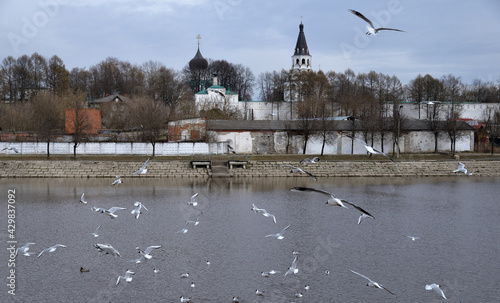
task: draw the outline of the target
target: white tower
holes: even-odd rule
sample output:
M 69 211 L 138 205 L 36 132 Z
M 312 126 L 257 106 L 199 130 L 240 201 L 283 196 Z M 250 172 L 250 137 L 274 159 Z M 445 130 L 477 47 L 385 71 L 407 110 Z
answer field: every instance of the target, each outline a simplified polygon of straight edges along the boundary
M 300 29 L 294 53 L 292 57 L 292 70 L 297 70 L 301 71 L 304 70 L 308 71 L 312 69 L 311 66 L 311 55 L 309 54 L 309 50 L 307 46 L 305 35 L 303 30 L 304 26 L 301 21 L 299 28 Z

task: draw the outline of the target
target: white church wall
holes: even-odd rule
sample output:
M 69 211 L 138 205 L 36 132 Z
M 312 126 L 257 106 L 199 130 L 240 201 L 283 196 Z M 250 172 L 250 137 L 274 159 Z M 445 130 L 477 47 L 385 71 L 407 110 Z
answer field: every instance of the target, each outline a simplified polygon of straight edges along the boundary
M 230 146 L 234 148 L 237 153 L 252 153 L 253 147 L 253 140 L 251 132 L 217 132 L 218 136 L 219 142 L 227 142 Z

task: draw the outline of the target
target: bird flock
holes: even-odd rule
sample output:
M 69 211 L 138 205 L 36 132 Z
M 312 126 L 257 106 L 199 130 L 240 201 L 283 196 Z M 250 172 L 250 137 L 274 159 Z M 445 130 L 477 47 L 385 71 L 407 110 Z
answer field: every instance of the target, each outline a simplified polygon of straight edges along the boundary
M 312 187 L 294 187 L 289 189 L 290 192 L 307 193 L 316 193 L 326 197 L 326 205 L 339 207 L 343 209 L 353 209 L 359 212 L 358 225 L 366 219 L 375 220 L 375 216 L 356 203 L 338 197 L 330 191 Z M 157 251 L 161 251 L 162 245 L 152 245 L 144 248 L 136 247 L 136 251 L 139 255 L 138 259 L 129 260 L 125 263 L 134 263 L 138 266 L 136 270 L 132 270 L 128 266 L 123 269 L 124 273 L 114 277 L 116 288 L 121 283 L 126 282 L 125 284 L 132 282 L 135 271 L 141 269 L 139 264 L 151 260 Z M 188 233 L 189 228 L 197 226 L 202 222 L 201 216 L 205 213 L 197 208 L 199 204 L 198 197 L 200 193 L 194 193 L 190 198 L 185 200 L 185 205 L 199 213 L 193 218 L 185 221 L 185 226 L 176 233 L 183 234 Z M 274 269 L 260 272 L 262 277 L 267 278 L 280 274 L 287 276 L 299 274 L 301 252 L 293 251 L 290 260 L 290 266 L 284 271 Z M 98 214 L 102 214 L 114 219 L 125 214 L 126 207 L 115 206 L 108 208 L 93 206 L 90 209 Z M 118 258 L 122 256 L 118 250 L 109 243 L 95 243 L 96 255 L 103 257 L 109 256 Z M 397 292 L 390 290 L 381 283 L 377 282 L 358 272 L 351 270 L 352 273 L 367 280 L 367 286 L 384 290 L 392 296 L 398 296 Z M 269 220 L 275 224 L 278 224 L 277 216 L 262 208 L 252 203 L 251 211 Z M 143 203 L 136 200 L 130 213 L 137 220 L 144 211 L 149 211 Z M 293 228 L 290 223 L 276 233 L 267 234 L 264 238 L 274 238 L 280 241 L 285 241 L 285 232 Z M 18 248 L 15 253 L 28 257 L 37 253 L 29 250 L 37 243 L 29 242 Z M 47 253 L 57 254 L 59 250 L 68 247 L 62 244 L 56 244 L 38 252 L 38 258 Z M 446 299 L 445 294 L 437 283 L 425 284 L 425 290 L 434 290 L 441 298 Z M 306 285 L 303 290 L 290 293 L 296 298 L 306 298 L 310 289 L 310 285 Z M 94 238 L 98 238 L 101 230 L 101 224 L 92 232 L 86 232 Z M 301 160 L 303 165 L 310 165 L 318 162 L 319 158 Z M 183 294 L 179 297 L 181 302 L 190 302 L 194 299 L 189 295 Z M 84 192 L 75 203 L 80 204 L 88 204 Z M 267 297 L 266 291 L 257 289 L 254 294 L 259 297 Z M 137 171 L 132 175 L 141 174 L 146 170 L 149 160 Z M 81 273 L 92 273 L 92 268 L 86 268 L 81 265 L 79 269 Z M 455 172 L 468 173 L 460 162 L 459 167 Z M 413 241 L 420 240 L 418 236 L 402 235 Z M 187 271 L 179 275 L 182 280 L 191 276 Z M 240 302 L 240 297 L 236 295 L 232 297 L 232 302 Z M 194 290 L 196 286 L 195 282 L 191 280 L 189 287 Z M 157 274 L 161 271 L 156 267 L 152 274 Z M 124 182 L 116 183 L 116 180 L 111 186 L 117 186 Z M 207 260 L 205 265 L 210 266 L 211 262 Z M 326 270 L 324 274 L 329 275 L 330 271 Z

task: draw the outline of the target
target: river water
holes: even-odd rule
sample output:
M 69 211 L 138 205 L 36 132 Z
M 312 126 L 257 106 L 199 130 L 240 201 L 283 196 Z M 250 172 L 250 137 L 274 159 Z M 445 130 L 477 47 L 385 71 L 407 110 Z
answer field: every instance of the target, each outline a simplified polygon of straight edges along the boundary
M 29 250 L 38 253 L 29 257 L 19 254 L 15 261 L 15 296 L 8 294 L 9 287 L 2 283 L 1 302 L 180 302 L 180 296 L 191 297 L 192 302 L 230 302 L 235 295 L 243 302 L 440 302 L 444 300 L 434 291 L 426 291 L 425 284 L 440 284 L 449 302 L 497 302 L 500 295 L 499 252 L 500 178 L 449 178 L 324 178 L 314 181 L 308 178 L 202 179 L 124 179 L 125 183 L 113 188 L 109 179 L 0 179 L 0 186 L 3 204 L 1 231 L 2 239 L 8 239 L 7 212 L 7 196 L 9 188 L 15 190 L 15 238 L 18 247 L 34 241 Z M 294 186 L 305 186 L 326 190 L 363 208 L 375 217 L 358 223 L 359 210 L 326 205 L 327 197 L 318 193 L 289 191 Z M 141 257 L 135 247 L 145 248 L 152 245 L 162 246 L 151 251 L 152 259 L 137 264 L 129 261 Z M 95 243 L 110 244 L 120 252 L 121 258 L 100 252 L 94 247 Z M 93 206 L 107 208 L 116 206 L 128 209 L 116 211 L 116 219 L 91 210 Z M 2 248 L 0 270 L 4 278 L 9 276 L 8 249 Z M 395 294 L 367 286 L 367 280 L 354 274 L 351 269 L 380 283 Z M 147 209 L 137 219 L 130 213 L 136 200 L 142 202 Z M 127 268 L 135 272 L 130 283 L 122 281 L 116 286 L 117 276 L 125 274 Z M 296 274 L 284 275 L 295 257 L 292 251 L 299 251 Z M 252 203 L 276 216 L 276 221 L 252 211 Z M 189 224 L 187 233 L 181 232 L 186 220 L 194 220 L 201 213 L 198 225 Z M 38 256 L 42 250 L 56 244 L 67 246 Z M 289 225 L 282 240 L 265 235 L 277 233 Z M 196 207 L 186 204 L 194 193 L 199 193 Z M 280 272 L 265 278 L 260 272 L 274 270 Z M 88 204 L 78 202 L 83 192 Z M 100 224 L 99 237 L 91 235 Z M 80 267 L 88 268 L 89 272 L 80 273 Z M 256 296 L 256 289 L 264 292 L 263 296 Z M 406 236 L 420 237 L 415 242 Z M 182 273 L 189 273 L 189 278 L 181 278 Z M 295 293 L 302 293 L 302 298 L 296 298 Z

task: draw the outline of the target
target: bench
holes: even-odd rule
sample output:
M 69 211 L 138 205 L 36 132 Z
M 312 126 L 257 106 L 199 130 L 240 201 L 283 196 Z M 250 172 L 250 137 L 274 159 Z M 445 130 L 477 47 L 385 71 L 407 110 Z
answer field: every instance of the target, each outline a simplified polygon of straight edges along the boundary
M 191 161 L 191 166 L 192 168 L 196 168 L 201 166 L 202 167 L 206 167 L 208 170 L 211 166 L 211 161 Z
M 249 161 L 241 161 L 231 160 L 227 162 L 230 169 L 233 169 L 233 167 L 241 167 L 245 169 L 248 162 Z

